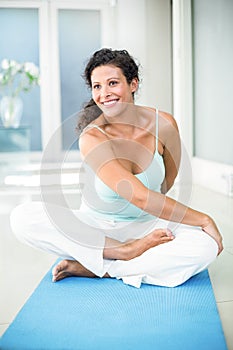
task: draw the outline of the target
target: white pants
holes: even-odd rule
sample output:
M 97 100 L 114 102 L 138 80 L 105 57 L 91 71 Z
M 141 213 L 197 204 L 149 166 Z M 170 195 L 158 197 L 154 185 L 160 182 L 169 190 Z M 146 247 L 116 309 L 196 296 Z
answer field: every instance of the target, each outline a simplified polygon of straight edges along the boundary
M 191 277 L 205 269 L 216 258 L 218 250 L 217 243 L 199 228 L 181 224 L 173 223 L 157 218 L 147 222 L 116 222 L 96 218 L 78 210 L 74 210 L 40 202 L 30 202 L 17 207 L 12 211 L 10 219 L 13 232 L 20 241 L 48 252 L 54 253 L 63 258 L 76 260 L 99 277 L 103 276 L 106 272 L 112 277 L 121 279 L 126 283 L 138 287 L 143 283 L 172 287 L 182 284 Z M 173 241 L 151 248 L 140 256 L 128 261 L 103 259 L 103 250 L 106 236 L 116 239 L 122 242 L 134 238 L 140 238 L 157 228 L 171 227 L 172 223 L 172 233 L 176 236 Z

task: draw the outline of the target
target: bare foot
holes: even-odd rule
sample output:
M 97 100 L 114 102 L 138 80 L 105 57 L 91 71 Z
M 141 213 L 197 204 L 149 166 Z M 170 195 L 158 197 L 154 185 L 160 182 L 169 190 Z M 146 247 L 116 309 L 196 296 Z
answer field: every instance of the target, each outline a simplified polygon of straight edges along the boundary
M 110 239 L 106 239 L 107 245 L 104 249 L 104 258 L 111 259 L 130 260 L 142 254 L 149 249 L 158 245 L 172 241 L 175 238 L 172 234 L 170 230 L 166 229 L 156 229 L 146 236 L 140 239 L 135 240 L 122 243 L 118 241 Z M 93 278 L 97 277 L 95 274 L 88 270 L 76 260 L 63 260 L 54 267 L 52 272 L 53 276 L 53 282 L 56 282 L 65 278 L 73 276 L 80 277 L 88 277 Z M 102 277 L 110 277 L 107 273 Z
M 169 229 L 156 229 L 146 236 L 144 238 L 136 240 L 128 244 L 130 244 L 131 245 L 128 254 L 129 252 L 128 258 L 125 260 L 130 260 L 135 257 L 139 256 L 149 249 L 153 247 L 157 246 L 161 244 L 167 243 L 171 241 L 175 238 Z
M 129 260 L 139 256 L 149 249 L 158 245 L 170 242 L 175 238 L 171 231 L 167 229 L 156 229 L 143 238 L 129 241 L 123 243 L 110 239 L 106 238 L 106 244 L 104 250 L 104 258 L 108 259 Z
M 56 282 L 67 277 L 75 276 L 84 277 L 95 277 L 97 276 L 88 270 L 77 261 L 73 260 L 64 260 L 60 262 L 54 267 L 52 272 L 53 276 L 52 281 Z

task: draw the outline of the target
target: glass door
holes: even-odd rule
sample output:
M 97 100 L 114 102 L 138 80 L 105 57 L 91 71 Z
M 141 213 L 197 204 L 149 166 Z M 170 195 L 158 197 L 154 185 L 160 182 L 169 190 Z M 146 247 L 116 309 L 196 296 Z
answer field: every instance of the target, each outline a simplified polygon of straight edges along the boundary
M 38 66 L 40 65 L 39 58 L 39 8 L 0 8 L 0 33 L 7 33 L 7 35 L 0 35 L 0 61 L 1 63 L 4 59 L 16 61 L 20 63 L 27 62 L 32 62 Z M 30 151 L 41 151 L 42 147 L 41 136 L 41 121 L 40 98 L 40 87 L 35 87 L 32 91 L 19 94 L 23 101 L 23 112 L 21 124 L 30 127 L 32 136 L 30 140 Z M 7 143 L 4 147 L 0 148 L 0 154 L 7 148 Z M 0 98 L 4 95 L 4 91 L 0 91 Z
M 62 129 L 62 147 L 64 150 L 71 149 L 77 150 L 77 142 L 72 143 L 72 139 L 75 140 L 76 133 L 75 129 L 77 122 L 76 118 L 72 116 L 77 114 L 83 107 L 83 103 L 90 101 L 90 91 L 88 91 L 84 80 L 82 77 L 87 59 L 98 49 L 101 47 L 101 29 L 100 24 L 101 14 L 100 10 L 59 9 L 58 16 L 58 30 L 60 73 L 61 107 Z
M 233 4 L 232 0 L 192 0 L 192 7 L 193 58 L 193 91 L 194 123 L 193 127 L 194 135 L 194 170 L 196 169 L 196 178 L 202 183 L 215 189 L 228 191 L 230 195 L 233 189 L 231 182 L 233 171 L 233 110 L 232 106 L 233 90 L 233 71 L 232 67 L 233 57 L 233 23 L 232 19 L 233 9 Z

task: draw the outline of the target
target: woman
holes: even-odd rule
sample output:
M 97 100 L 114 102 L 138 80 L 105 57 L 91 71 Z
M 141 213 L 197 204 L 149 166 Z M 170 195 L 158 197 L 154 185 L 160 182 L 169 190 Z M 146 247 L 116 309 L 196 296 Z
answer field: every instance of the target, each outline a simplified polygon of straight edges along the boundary
M 180 139 L 176 122 L 170 114 L 151 108 L 134 105 L 134 96 L 139 86 L 138 65 L 126 50 L 102 49 L 94 53 L 87 64 L 84 76 L 92 92 L 92 99 L 84 109 L 78 127 L 81 131 L 79 142 L 84 167 L 82 202 L 80 210 L 72 211 L 45 203 L 33 203 L 21 205 L 14 210 L 11 216 L 12 229 L 19 238 L 30 245 L 55 253 L 65 258 L 53 268 L 53 282 L 58 281 L 68 276 L 105 277 L 121 278 L 124 282 L 138 287 L 143 283 L 172 287 L 179 285 L 208 266 L 223 249 L 222 238 L 214 221 L 210 216 L 192 209 L 167 196 L 167 192 L 172 186 L 177 175 L 180 161 Z M 54 226 L 47 217 L 53 218 Z

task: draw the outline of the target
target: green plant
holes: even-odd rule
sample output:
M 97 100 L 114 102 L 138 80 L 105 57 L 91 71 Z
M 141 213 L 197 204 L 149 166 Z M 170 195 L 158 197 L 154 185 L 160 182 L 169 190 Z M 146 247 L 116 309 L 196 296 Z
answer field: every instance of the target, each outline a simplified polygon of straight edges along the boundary
M 0 72 L 0 91 L 1 95 L 4 95 L 14 97 L 18 96 L 21 91 L 26 92 L 30 91 L 33 87 L 40 84 L 40 78 L 39 69 L 34 63 L 30 62 L 19 63 L 15 60 L 3 59 L 1 63 Z

